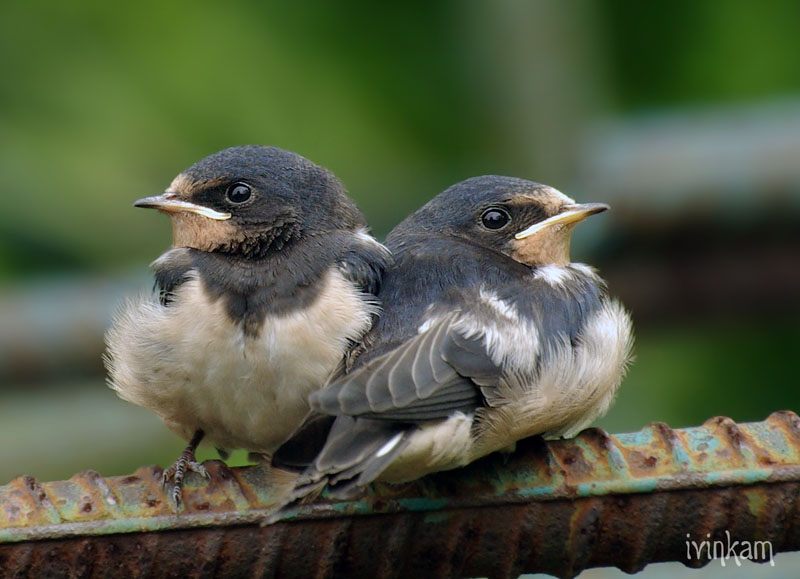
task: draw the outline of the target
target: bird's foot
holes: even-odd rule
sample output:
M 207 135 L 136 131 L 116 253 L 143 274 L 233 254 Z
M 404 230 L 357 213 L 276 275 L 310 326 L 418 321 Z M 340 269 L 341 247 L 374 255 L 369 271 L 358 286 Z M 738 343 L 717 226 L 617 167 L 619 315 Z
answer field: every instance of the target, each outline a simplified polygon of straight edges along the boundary
M 210 480 L 211 476 L 205 467 L 196 461 L 195 455 L 195 451 L 199 443 L 203 436 L 203 430 L 198 430 L 193 437 L 189 444 L 172 466 L 164 470 L 162 478 L 163 484 L 167 487 L 172 480 L 171 496 L 176 509 L 181 509 L 183 502 L 183 482 L 187 471 L 192 471 L 197 473 Z

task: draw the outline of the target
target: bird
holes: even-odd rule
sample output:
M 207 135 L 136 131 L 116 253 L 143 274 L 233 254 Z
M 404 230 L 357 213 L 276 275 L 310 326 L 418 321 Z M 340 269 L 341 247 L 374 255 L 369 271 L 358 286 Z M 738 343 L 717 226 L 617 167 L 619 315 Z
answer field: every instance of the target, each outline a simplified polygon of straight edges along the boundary
M 328 498 L 349 500 L 375 480 L 402 484 L 433 472 L 458 468 L 495 451 L 512 452 L 517 441 L 533 435 L 553 438 L 573 436 L 609 409 L 632 357 L 633 335 L 631 317 L 592 267 L 570 261 L 570 237 L 576 225 L 589 216 L 605 211 L 609 206 L 598 203 L 581 204 L 552 187 L 519 178 L 488 175 L 468 179 L 446 189 L 392 230 L 385 241 L 395 261 L 385 273 L 379 296 L 384 311 L 364 339 L 364 348 L 321 389 L 309 395 L 312 412 L 298 432 L 273 455 L 273 467 L 298 474 L 281 505 L 283 509 L 300 501 L 313 500 L 325 487 Z
M 190 443 L 172 466 L 164 471 L 164 485 L 172 484 L 171 496 L 176 508 L 182 508 L 184 476 L 191 470 L 209 478 L 208 470 L 196 460 L 195 451 L 202 440 L 213 442 L 224 459 L 230 450 L 242 448 L 266 458 L 297 429 L 309 410 L 307 395 L 321 387 L 370 328 L 379 312 L 377 293 L 383 272 L 392 259 L 387 249 L 370 235 L 365 219 L 334 174 L 295 153 L 275 147 L 250 145 L 231 147 L 208 156 L 180 173 L 162 194 L 137 200 L 133 206 L 155 209 L 171 217 L 173 245 L 151 264 L 155 279 L 154 292 L 126 302 L 107 331 L 105 360 L 109 385 L 122 399 L 154 411 L 167 426 Z

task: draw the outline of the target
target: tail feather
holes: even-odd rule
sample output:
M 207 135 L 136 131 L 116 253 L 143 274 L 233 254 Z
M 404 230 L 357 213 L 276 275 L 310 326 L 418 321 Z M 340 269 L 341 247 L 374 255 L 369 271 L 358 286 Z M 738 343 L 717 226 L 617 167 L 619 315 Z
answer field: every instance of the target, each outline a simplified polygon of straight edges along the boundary
M 281 505 L 282 510 L 295 502 L 305 502 L 314 498 L 327 486 L 327 496 L 336 499 L 349 499 L 354 497 L 367 485 L 377 478 L 407 445 L 411 428 L 405 425 L 394 424 L 381 421 L 345 416 L 338 416 L 332 426 L 324 446 L 312 464 L 305 469 L 296 480 L 293 490 Z
M 272 456 L 272 467 L 301 472 L 313 464 L 315 458 L 322 450 L 329 432 L 335 420 L 333 416 L 311 413 L 297 430 Z

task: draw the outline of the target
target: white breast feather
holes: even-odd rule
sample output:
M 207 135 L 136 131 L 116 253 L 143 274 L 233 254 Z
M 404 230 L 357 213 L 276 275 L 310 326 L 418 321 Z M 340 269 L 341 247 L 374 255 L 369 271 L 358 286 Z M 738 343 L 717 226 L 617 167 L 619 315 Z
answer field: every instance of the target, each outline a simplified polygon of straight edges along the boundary
M 566 281 L 570 279 L 572 273 L 566 268 L 553 265 L 539 266 L 534 271 L 534 277 L 541 279 L 553 286 L 563 286 Z
M 320 282 L 324 287 L 310 307 L 281 316 L 268 315 L 258 335 L 249 337 L 226 314 L 224 301 L 211 299 L 196 276 L 180 286 L 171 305 L 164 308 L 153 295 L 129 303 L 118 316 L 107 335 L 110 384 L 122 398 L 153 410 L 173 429 L 187 439 L 198 428 L 205 430 L 207 438 L 219 446 L 270 453 L 293 432 L 308 411 L 307 394 L 321 386 L 340 361 L 351 340 L 357 340 L 369 329 L 376 307 L 336 270 Z
M 549 358 L 548 364 L 542 366 L 535 380 L 524 384 L 512 382 L 499 385 L 497 397 L 505 402 L 497 407 L 478 410 L 480 421 L 479 443 L 471 450 L 477 457 L 504 447 L 516 440 L 535 434 L 544 434 L 549 438 L 574 435 L 607 410 L 614 398 L 631 358 L 633 341 L 632 327 L 629 315 L 617 301 L 609 299 L 587 320 L 574 348 L 566 337 Z

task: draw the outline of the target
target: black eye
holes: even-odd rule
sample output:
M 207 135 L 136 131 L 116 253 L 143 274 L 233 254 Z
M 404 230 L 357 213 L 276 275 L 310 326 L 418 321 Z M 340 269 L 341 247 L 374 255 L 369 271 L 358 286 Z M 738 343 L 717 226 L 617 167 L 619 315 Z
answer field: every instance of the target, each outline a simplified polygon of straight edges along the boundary
M 482 214 L 481 219 L 483 226 L 491 230 L 498 230 L 506 226 L 511 219 L 509 214 L 504 210 L 496 208 L 492 208 L 487 210 Z
M 243 183 L 235 183 L 227 188 L 226 196 L 229 201 L 233 203 L 240 204 L 249 200 L 252 194 L 251 188 L 247 185 Z

